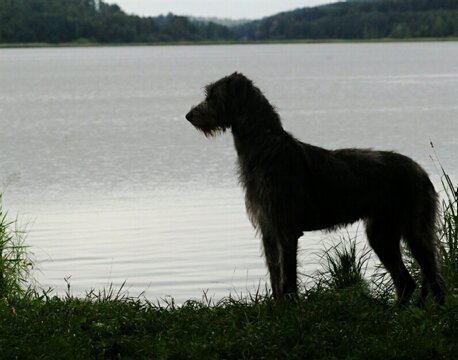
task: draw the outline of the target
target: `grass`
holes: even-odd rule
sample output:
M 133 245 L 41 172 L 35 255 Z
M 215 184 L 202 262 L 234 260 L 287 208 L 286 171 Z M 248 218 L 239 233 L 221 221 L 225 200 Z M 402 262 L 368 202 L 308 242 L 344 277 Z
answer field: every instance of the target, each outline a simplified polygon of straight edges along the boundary
M 177 307 L 172 300 L 159 304 L 151 303 L 146 299 L 129 297 L 123 290 L 110 287 L 100 291 L 90 291 L 85 298 L 74 297 L 69 290 L 63 298 L 53 296 L 52 292 L 34 289 L 20 290 L 30 269 L 25 245 L 16 238 L 16 222 L 8 222 L 0 206 L 2 255 L 19 254 L 2 259 L 3 292 L 0 296 L 0 359 L 262 359 L 455 359 L 458 352 L 458 272 L 457 195 L 451 179 L 443 172 L 444 191 L 440 229 L 440 243 L 444 274 L 449 290 L 446 307 L 439 307 L 428 301 L 422 309 L 413 305 L 400 308 L 394 305 L 392 290 L 383 272 L 369 281 L 364 277 L 369 254 L 366 248 L 359 250 L 355 237 L 344 245 L 335 245 L 323 253 L 324 267 L 315 276 L 315 285 L 303 290 L 298 297 L 275 302 L 270 296 L 258 292 L 245 298 L 229 297 L 217 302 L 207 298 L 205 293 L 201 301 L 189 301 Z
M 457 295 L 458 279 L 458 186 L 455 187 L 450 177 L 445 171 L 436 154 L 436 161 L 440 170 L 443 189 L 442 212 L 440 228 L 440 243 L 442 268 L 443 274 L 448 284 L 452 285 L 452 289 Z M 431 143 L 432 147 L 434 151 L 434 145 Z
M 59 359 L 121 358 L 142 359 L 283 359 L 287 358 L 332 359 L 454 359 L 458 348 L 458 315 L 457 304 L 454 300 L 444 309 L 431 306 L 421 309 L 414 307 L 398 309 L 365 294 L 355 288 L 336 290 L 315 288 L 301 294 L 299 298 L 275 302 L 270 297 L 260 296 L 246 300 L 229 298 L 214 304 L 190 301 L 179 307 L 170 304 L 158 306 L 139 299 L 125 298 L 109 299 L 93 297 L 82 299 L 71 297 L 62 298 L 38 296 L 5 302 L 0 305 L 0 346 L 2 359 L 54 358 Z
M 370 249 L 366 245 L 359 251 L 358 246 L 357 235 L 352 236 L 348 234 L 347 238 L 343 238 L 336 244 L 325 250 L 322 257 L 323 269 L 318 271 L 316 275 L 312 276 L 313 281 L 317 287 L 323 287 L 329 289 L 335 289 L 337 290 L 349 288 L 357 288 L 368 291 L 370 286 L 364 276 L 366 272 L 371 253 Z
M 24 289 L 28 284 L 30 277 L 30 273 L 33 268 L 34 264 L 28 251 L 28 247 L 25 243 L 26 236 L 26 232 L 18 227 L 18 220 L 9 221 L 7 215 L 2 206 L 2 194 L 0 194 L 0 298 L 8 296 L 16 296 L 24 293 Z

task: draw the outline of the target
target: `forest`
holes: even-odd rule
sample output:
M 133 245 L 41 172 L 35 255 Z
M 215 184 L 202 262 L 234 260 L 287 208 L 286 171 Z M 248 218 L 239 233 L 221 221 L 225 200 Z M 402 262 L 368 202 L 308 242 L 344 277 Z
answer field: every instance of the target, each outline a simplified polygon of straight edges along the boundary
M 74 42 L 91 43 L 157 43 L 176 42 L 275 41 L 327 39 L 365 39 L 442 38 L 458 36 L 458 0 L 354 0 L 313 7 L 297 9 L 261 19 L 232 26 L 226 26 L 207 21 L 169 14 L 156 17 L 143 17 L 126 14 L 119 6 L 93 0 L 0 0 L 0 43 L 70 43 Z
M 80 42 L 111 43 L 150 43 L 180 41 L 226 40 L 232 38 L 232 32 L 226 27 L 212 23 L 193 22 L 186 17 L 171 14 L 157 17 L 141 17 L 133 15 L 128 15 L 118 6 L 94 0 L 0 0 L 0 43 L 57 43 Z
M 356 0 L 308 8 L 298 9 L 244 24 L 234 29 L 235 35 L 238 39 L 261 40 L 321 39 L 370 39 L 393 38 L 434 38 L 458 36 L 458 1 L 454 0 Z

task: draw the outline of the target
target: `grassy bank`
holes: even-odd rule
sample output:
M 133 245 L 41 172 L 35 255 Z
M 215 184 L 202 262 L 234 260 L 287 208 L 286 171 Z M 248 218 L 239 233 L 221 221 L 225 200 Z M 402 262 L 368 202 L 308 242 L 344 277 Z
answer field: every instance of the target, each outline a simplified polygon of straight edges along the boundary
M 84 298 L 76 298 L 69 293 L 62 299 L 49 292 L 24 287 L 24 281 L 32 264 L 14 222 L 8 222 L 0 205 L 0 248 L 3 258 L 0 264 L 0 359 L 193 359 L 450 359 L 456 359 L 458 352 L 458 207 L 456 188 L 439 165 L 444 184 L 440 231 L 443 272 L 449 292 L 446 305 L 441 308 L 429 301 L 422 307 L 411 305 L 404 307 L 395 307 L 392 289 L 383 274 L 371 282 L 363 277 L 367 258 L 365 250 L 358 252 L 354 242 L 325 251 L 325 267 L 316 275 L 315 285 L 302 291 L 298 297 L 275 302 L 269 296 L 256 294 L 244 299 L 227 298 L 215 303 L 205 298 L 201 301 L 189 301 L 179 307 L 171 303 L 154 304 L 145 299 L 130 298 L 112 289 L 99 292 L 92 291 Z M 415 263 L 410 260 L 410 265 L 415 271 Z
M 39 298 L 3 301 L 0 305 L 0 353 L 2 359 L 23 359 L 36 358 L 59 359 L 118 358 L 145 359 L 388 359 L 455 359 L 458 351 L 458 305 L 455 298 L 451 298 L 446 308 L 442 309 L 431 306 L 421 309 L 413 306 L 397 310 L 388 303 L 373 298 L 355 288 L 338 290 L 315 289 L 301 295 L 299 299 L 276 303 L 266 297 L 244 301 L 225 300 L 214 306 L 196 302 L 189 302 L 180 307 L 159 307 L 134 299 L 116 299 Z

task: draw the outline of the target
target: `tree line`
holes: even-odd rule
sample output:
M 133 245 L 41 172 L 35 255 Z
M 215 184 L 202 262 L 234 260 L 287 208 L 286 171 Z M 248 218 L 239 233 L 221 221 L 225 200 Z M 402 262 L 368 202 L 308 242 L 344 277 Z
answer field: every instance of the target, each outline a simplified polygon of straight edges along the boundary
M 331 4 L 312 8 L 305 8 L 283 13 L 256 21 L 244 24 L 235 29 L 236 37 L 240 39 L 259 40 L 308 39 L 355 39 L 447 37 L 458 36 L 458 1 L 454 0 L 357 0 Z
M 153 17 L 141 17 L 124 13 L 119 6 L 93 0 L 0 0 L 0 43 L 32 43 L 36 42 L 59 43 L 82 41 L 105 43 L 131 43 L 135 42 L 146 43 L 178 41 L 201 41 L 206 40 L 213 41 L 232 39 L 232 32 L 226 27 L 212 23 L 194 22 L 186 17 L 169 14 L 165 16 Z
M 225 26 L 209 21 L 201 21 L 171 14 L 155 17 L 141 17 L 124 13 L 119 6 L 95 0 L 0 0 L 0 43 L 33 43 L 37 42 L 58 43 L 81 41 L 104 43 L 147 43 L 189 41 L 254 41 L 312 39 L 366 39 L 389 38 L 442 37 L 458 36 L 458 0 L 355 0 L 295 10 L 234 26 Z

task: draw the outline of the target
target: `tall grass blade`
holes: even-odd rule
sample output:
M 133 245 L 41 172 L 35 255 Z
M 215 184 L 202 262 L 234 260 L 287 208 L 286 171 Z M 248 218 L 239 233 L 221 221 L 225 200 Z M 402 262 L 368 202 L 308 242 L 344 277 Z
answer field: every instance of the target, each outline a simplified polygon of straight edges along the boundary
M 25 244 L 26 232 L 20 229 L 17 218 L 12 221 L 8 220 L 7 212 L 3 210 L 2 201 L 2 195 L 0 192 L 0 298 L 4 298 L 17 295 L 26 295 L 27 285 L 31 279 L 31 272 L 34 267 L 34 262 L 31 258 L 29 251 L 29 247 Z

